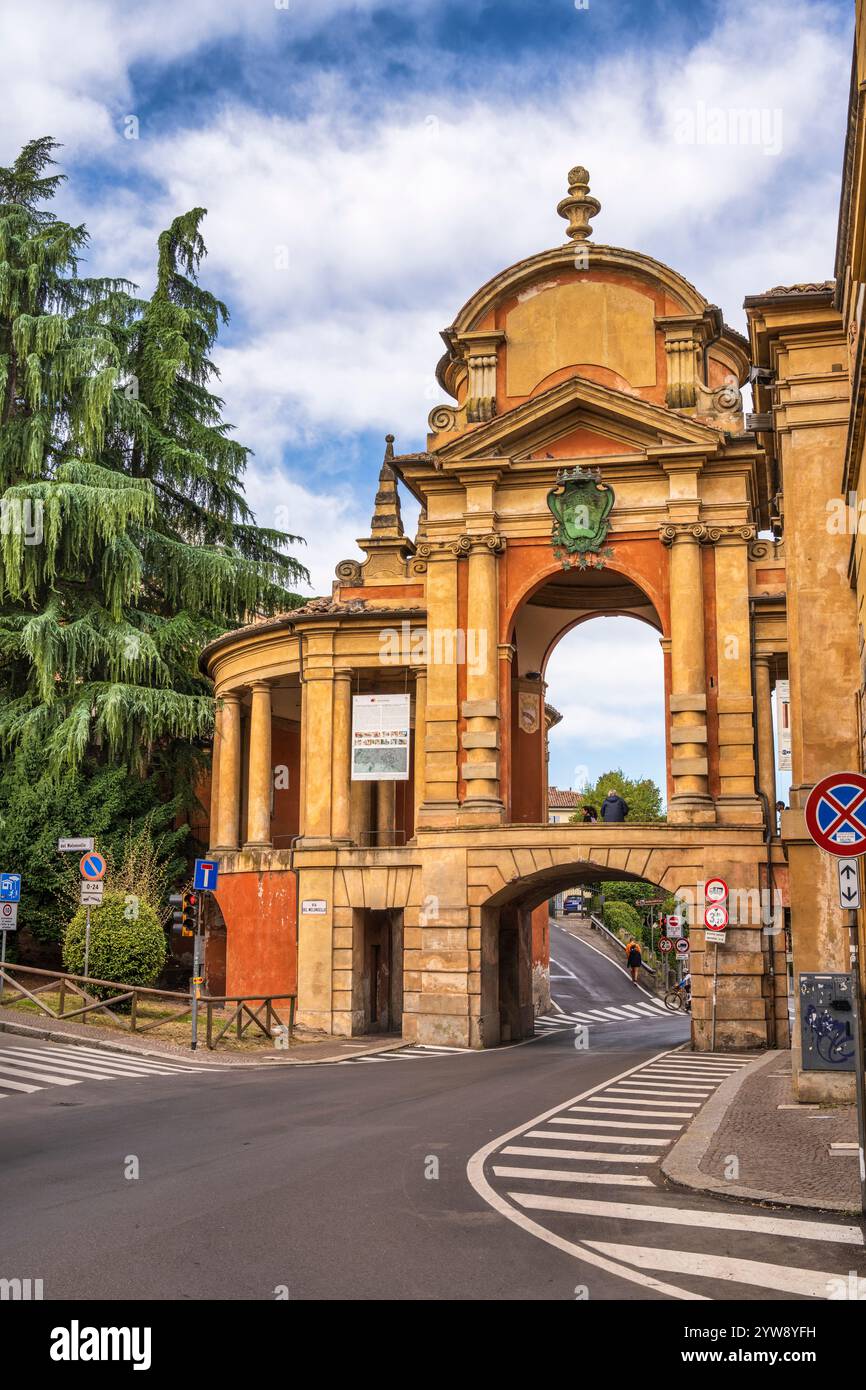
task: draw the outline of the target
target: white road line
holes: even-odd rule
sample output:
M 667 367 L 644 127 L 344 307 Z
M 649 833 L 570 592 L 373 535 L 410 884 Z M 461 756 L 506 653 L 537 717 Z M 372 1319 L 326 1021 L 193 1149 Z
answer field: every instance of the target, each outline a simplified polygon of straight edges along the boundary
M 18 1092 L 33 1093 L 44 1088 L 38 1085 L 29 1085 L 22 1082 L 10 1080 L 6 1078 L 0 1078 L 0 1088 L 4 1088 Z
M 628 1005 L 622 1005 L 621 1008 L 625 1011 L 636 1017 L 641 1017 L 645 1016 L 648 1006 Z
M 13 1062 L 20 1062 L 26 1065 L 36 1065 L 96 1078 L 106 1076 L 129 1077 L 144 1077 L 156 1074 L 148 1070 L 124 1067 L 118 1068 L 111 1064 L 103 1065 L 94 1062 L 74 1060 L 65 1057 L 56 1057 L 52 1054 L 35 1051 L 29 1054 L 15 1049 L 1 1049 L 0 1060 L 5 1058 Z
M 550 955 L 550 964 L 555 966 L 557 970 L 564 972 L 560 978 L 565 978 L 578 979 L 578 976 L 565 965 L 556 960 Z
M 707 1301 L 705 1296 L 653 1279 L 644 1273 L 638 1275 L 626 1266 L 612 1261 L 549 1230 L 513 1207 L 490 1185 L 484 1173 L 484 1164 L 488 1156 L 507 1141 L 525 1135 L 527 1127 L 523 1125 L 490 1141 L 473 1155 L 467 1165 L 467 1175 L 472 1186 L 488 1204 L 522 1229 L 584 1263 L 592 1264 L 622 1279 L 679 1299 L 693 1301 Z M 629 1068 L 573 1098 L 575 1102 L 588 1098 L 612 1083 L 632 1074 L 638 1068 Z M 562 1108 L 558 1106 L 533 1118 L 529 1123 L 535 1125 L 546 1122 Z M 569 1138 L 596 1142 L 597 1136 L 574 1134 Z M 543 1132 L 530 1132 L 531 1137 L 550 1137 Z M 630 1140 L 623 1138 L 621 1142 L 644 1143 L 641 1139 Z M 663 1141 L 646 1140 L 647 1147 Z
M 589 1151 L 526 1146 L 506 1146 L 501 1151 L 502 1155 L 551 1157 L 584 1161 L 611 1163 L 658 1163 L 659 1154 L 611 1154 Z
M 15 1077 L 62 1085 L 71 1085 L 80 1084 L 81 1078 L 75 1079 L 65 1078 L 42 1072 L 27 1070 L 0 1063 L 0 1073 L 11 1073 Z
M 723 1079 L 735 1073 L 729 1070 L 687 1066 L 677 1066 L 669 1063 L 663 1070 L 685 1076 L 695 1076 L 700 1078 Z
M 667 1224 L 756 1233 L 800 1239 L 830 1241 L 848 1245 L 862 1245 L 865 1241 L 858 1227 L 745 1214 L 598 1201 L 533 1194 L 508 1194 L 511 1198 L 528 1208 L 620 1220 L 634 1220 L 648 1224 Z
M 833 1284 L 838 1286 L 840 1279 L 847 1286 L 848 1275 L 780 1265 L 723 1256 L 678 1250 L 622 1245 L 604 1242 L 587 1241 L 591 1247 L 616 1259 L 622 1259 L 638 1268 L 660 1270 L 717 1279 L 729 1283 L 757 1286 L 787 1294 L 827 1299 Z M 866 1298 L 866 1279 L 860 1278 L 851 1296 L 860 1299 Z
M 0 1049 L 0 1057 L 8 1054 L 55 1058 L 66 1061 L 73 1061 L 78 1065 L 94 1066 L 104 1069 L 109 1067 L 121 1070 L 133 1070 L 138 1074 L 164 1074 L 187 1073 L 196 1069 L 187 1067 L 175 1066 L 159 1063 L 155 1064 L 146 1059 L 127 1058 L 107 1053 L 96 1054 L 76 1048 L 59 1048 L 52 1045 L 46 1049 L 7 1047 Z
M 547 1140 L 560 1138 L 570 1141 L 590 1142 L 598 1144 L 624 1144 L 665 1146 L 671 1143 L 673 1139 L 664 1139 L 642 1136 L 612 1136 L 584 1133 L 565 1132 L 549 1130 L 532 1129 L 524 1132 L 526 1138 L 541 1138 Z
M 681 1094 L 691 1096 L 708 1097 L 717 1087 L 696 1083 L 677 1083 L 663 1077 L 662 1078 L 643 1081 L 635 1080 L 632 1087 L 651 1091 L 655 1087 L 671 1095 Z
M 657 1101 L 646 1098 L 641 1095 L 596 1095 L 595 1099 L 600 1106 L 604 1101 L 606 1105 L 639 1105 L 639 1113 L 643 1113 L 655 1115 L 693 1115 L 699 1106 L 694 1104 L 688 1105 L 680 1101 Z M 630 1115 L 634 1115 L 635 1111 L 629 1111 Z
M 634 1017 L 625 1012 L 624 1009 L 613 1006 L 610 1006 L 607 1011 L 609 1017 L 612 1015 L 616 1018 L 629 1020 Z
M 575 1108 L 582 1113 L 591 1113 L 597 1115 L 608 1114 L 668 1118 L 689 1118 L 688 1115 L 681 1115 L 667 1111 L 644 1107 L 633 1108 L 628 1106 L 626 1101 L 621 1108 L 612 1108 L 608 1109 L 599 1105 L 589 1105 Z
M 703 1091 L 692 1088 L 680 1088 L 658 1083 L 645 1083 L 637 1081 L 630 1085 L 611 1088 L 611 1093 L 650 1097 L 659 1096 L 665 1096 L 691 1104 L 703 1104 L 707 1097 Z
M 497 1177 L 512 1178 L 530 1178 L 534 1180 L 544 1180 L 610 1186 L 625 1186 L 647 1188 L 653 1188 L 654 1184 L 648 1178 L 638 1175 L 573 1172 L 564 1170 L 495 1166 L 492 1171 Z
M 677 1124 L 640 1123 L 635 1121 L 623 1121 L 586 1119 L 582 1116 L 578 1119 L 559 1118 L 555 1123 L 570 1125 L 581 1125 L 589 1127 L 622 1128 L 626 1129 L 680 1131 L 684 1126 Z M 587 1107 L 573 1106 L 568 1110 L 581 1112 Z

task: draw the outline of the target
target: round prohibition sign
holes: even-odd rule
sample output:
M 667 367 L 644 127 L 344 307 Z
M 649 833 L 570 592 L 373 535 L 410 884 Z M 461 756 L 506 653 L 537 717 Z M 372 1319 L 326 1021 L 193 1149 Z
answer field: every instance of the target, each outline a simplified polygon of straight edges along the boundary
M 101 854 L 91 851 L 80 859 L 80 872 L 83 879 L 91 881 L 97 881 L 102 879 L 106 871 L 106 862 Z
M 724 880 L 718 877 L 714 877 L 707 880 L 704 886 L 704 894 L 705 900 L 709 903 L 719 903 L 724 902 L 728 895 L 728 885 Z
M 805 820 L 810 836 L 821 849 L 840 858 L 866 854 L 866 776 L 857 772 L 839 772 L 824 778 L 817 783 L 810 793 L 805 806 Z
M 720 930 L 727 926 L 728 920 L 728 913 L 726 908 L 719 904 L 715 904 L 706 908 L 704 915 L 705 925 L 712 930 Z

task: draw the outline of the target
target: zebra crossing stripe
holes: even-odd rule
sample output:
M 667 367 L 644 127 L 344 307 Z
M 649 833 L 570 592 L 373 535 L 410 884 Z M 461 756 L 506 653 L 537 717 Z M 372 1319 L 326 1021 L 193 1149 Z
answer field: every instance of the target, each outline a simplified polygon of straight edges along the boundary
M 671 1143 L 671 1139 L 665 1139 L 640 1135 L 623 1136 L 568 1132 L 549 1130 L 532 1129 L 524 1133 L 526 1138 L 541 1138 L 547 1140 L 560 1138 L 573 1142 L 589 1142 L 600 1144 L 624 1145 L 629 1144 L 647 1146 L 665 1146 Z
M 650 1224 L 669 1224 L 788 1237 L 794 1239 L 828 1241 L 849 1245 L 864 1245 L 863 1233 L 856 1227 L 758 1215 L 608 1202 L 525 1193 L 509 1193 L 509 1197 L 523 1206 L 531 1209 L 601 1217 L 616 1220 L 633 1220 Z
M 87 1060 L 81 1061 L 64 1056 L 55 1057 L 53 1053 L 37 1052 L 26 1053 L 11 1049 L 3 1049 L 0 1053 L 0 1059 L 6 1059 L 14 1063 L 42 1066 L 64 1073 L 77 1074 L 85 1078 L 90 1077 L 102 1079 L 106 1077 L 139 1077 L 157 1074 L 145 1069 L 124 1066 L 119 1068 L 110 1062 L 106 1065 Z
M 641 1175 L 592 1173 L 574 1171 L 498 1166 L 494 1166 L 492 1171 L 497 1177 L 514 1178 L 609 1186 L 625 1186 L 647 1188 L 654 1188 L 654 1184 L 647 1178 Z
M 23 1063 L 16 1067 L 0 1062 L 0 1073 L 11 1073 L 13 1078 L 26 1079 L 57 1084 L 66 1086 L 80 1084 L 81 1078 L 73 1079 L 47 1074 L 43 1071 L 23 1070 Z M 0 1087 L 4 1084 L 2 1075 L 0 1075 Z
M 658 1154 L 612 1154 L 583 1150 L 575 1150 L 514 1145 L 504 1147 L 501 1151 L 503 1155 L 512 1156 L 551 1157 L 589 1162 L 620 1163 L 658 1163 Z
M 728 1283 L 755 1286 L 786 1294 L 827 1300 L 832 1289 L 838 1286 L 842 1277 L 837 1273 L 779 1265 L 733 1257 L 594 1241 L 586 1241 L 592 1249 L 637 1268 L 658 1270 L 718 1279 Z M 866 1279 L 858 1278 L 856 1295 L 852 1290 L 851 1296 L 860 1299 L 866 1298 Z

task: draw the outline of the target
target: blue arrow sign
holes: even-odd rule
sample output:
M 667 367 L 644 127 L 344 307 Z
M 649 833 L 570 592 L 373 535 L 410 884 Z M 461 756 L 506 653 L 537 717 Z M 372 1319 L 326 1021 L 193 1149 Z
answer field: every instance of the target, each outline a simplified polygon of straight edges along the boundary
M 16 873 L 0 873 L 0 902 L 9 902 L 16 903 L 20 901 L 21 883 L 21 876 Z

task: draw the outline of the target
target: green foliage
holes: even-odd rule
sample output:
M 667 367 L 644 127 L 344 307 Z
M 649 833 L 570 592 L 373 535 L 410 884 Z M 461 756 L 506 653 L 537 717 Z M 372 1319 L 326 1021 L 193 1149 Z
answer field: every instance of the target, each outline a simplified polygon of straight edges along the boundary
M 118 893 L 106 893 L 102 906 L 91 909 L 89 977 L 143 986 L 152 985 L 161 972 L 166 956 L 165 934 L 155 911 L 144 901 Z M 71 974 L 83 975 L 84 969 L 86 911 L 80 907 L 66 928 L 63 946 L 63 965 Z M 95 989 L 99 997 L 110 997 L 111 990 Z
M 662 806 L 662 792 L 650 778 L 632 779 L 625 776 L 621 769 L 614 769 L 601 775 L 594 783 L 581 791 L 581 804 L 575 814 L 571 817 L 572 821 L 581 822 L 583 815 L 583 806 L 592 805 L 600 816 L 602 804 L 610 788 L 623 797 L 629 807 L 627 818 L 628 822 L 657 823 L 666 819 Z
M 653 908 L 656 917 L 660 912 L 670 912 L 674 911 L 675 901 L 673 895 L 667 894 L 655 885 L 648 882 L 614 881 L 606 881 L 602 885 L 606 901 L 626 902 L 635 907 L 639 900 L 652 899 L 664 899 L 663 903 Z M 649 909 L 641 908 L 636 909 L 641 916 Z
M 633 939 L 640 943 L 643 941 L 643 925 L 639 914 L 629 903 L 621 901 L 605 902 L 603 919 L 606 927 L 620 936 L 624 942 L 629 939 Z
M 0 783 L 0 867 L 22 874 L 19 935 L 43 945 L 59 942 L 78 893 L 78 855 L 58 853 L 58 838 L 92 834 L 108 862 L 109 883 L 118 864 L 118 885 L 128 892 L 131 883 L 124 869 L 129 859 L 128 842 L 135 846 L 145 834 L 153 843 L 161 874 L 174 883 L 186 874 L 187 825 L 175 830 L 173 821 L 187 809 L 180 797 L 167 798 L 157 779 L 136 777 L 121 766 L 105 767 L 88 759 L 78 770 L 57 778 L 49 773 L 44 752 L 30 741 L 5 762 Z M 148 884 L 147 873 L 138 872 L 140 883 Z
M 212 727 L 213 700 L 198 664 L 201 647 L 227 629 L 301 602 L 290 586 L 308 575 L 286 548 L 300 538 L 257 526 L 241 490 L 248 454 L 222 417 L 222 399 L 210 389 L 217 373 L 210 354 L 229 311 L 197 282 L 204 251 L 201 207 L 180 215 L 158 239 L 156 288 L 149 300 L 135 298 L 135 286 L 121 279 L 82 279 L 78 264 L 88 240 L 85 228 L 67 225 L 46 208 L 62 176 L 50 172 L 56 144 L 45 137 L 28 144 L 10 168 L 0 168 L 0 617 L 0 758 L 30 740 L 45 750 L 48 767 L 57 778 L 93 759 L 161 773 L 179 787 L 193 783 Z

